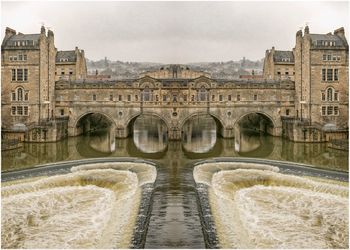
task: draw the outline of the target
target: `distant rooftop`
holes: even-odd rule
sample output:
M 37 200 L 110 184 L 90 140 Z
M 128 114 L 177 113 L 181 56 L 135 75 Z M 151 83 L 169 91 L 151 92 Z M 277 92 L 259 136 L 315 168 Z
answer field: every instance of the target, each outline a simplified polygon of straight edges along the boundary
M 75 50 L 72 50 L 68 51 L 58 51 L 56 55 L 56 62 L 76 62 L 77 59 L 76 56 Z
M 289 62 L 294 63 L 294 55 L 292 51 L 285 51 L 275 50 L 273 58 L 274 62 Z

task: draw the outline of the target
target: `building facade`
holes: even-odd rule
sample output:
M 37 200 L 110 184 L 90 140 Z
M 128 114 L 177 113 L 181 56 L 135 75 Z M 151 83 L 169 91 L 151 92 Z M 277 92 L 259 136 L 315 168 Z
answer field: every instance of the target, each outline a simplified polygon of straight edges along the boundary
M 263 75 L 265 79 L 270 79 L 274 80 L 285 79 L 293 80 L 294 81 L 295 70 L 294 65 L 294 55 L 293 51 L 284 51 L 276 50 L 273 46 L 271 50 L 266 50 L 263 67 Z
M 89 129 L 88 115 L 98 114 L 106 117 L 115 131 L 116 137 L 123 138 L 129 135 L 131 126 L 137 117 L 143 114 L 156 116 L 165 122 L 169 139 L 180 140 L 184 123 L 192 117 L 207 114 L 214 118 L 218 126 L 219 133 L 225 138 L 234 138 L 237 125 L 242 118 L 251 114 L 256 114 L 264 118 L 259 129 L 275 136 L 283 136 L 294 141 L 314 142 L 327 141 L 333 138 L 347 138 L 348 131 L 348 45 L 342 28 L 328 34 L 310 34 L 308 27 L 296 34 L 296 45 L 293 51 L 267 51 L 264 66 L 264 79 L 248 79 L 226 80 L 212 78 L 209 73 L 191 70 L 188 66 L 176 64 L 162 66 L 159 70 L 141 73 L 138 78 L 132 79 L 116 80 L 95 78 L 86 80 L 86 65 L 84 51 L 77 48 L 73 51 L 57 51 L 54 44 L 54 33 L 42 27 L 40 34 L 22 34 L 7 28 L 1 49 L 2 63 L 1 74 L 2 78 L 2 124 L 3 138 L 16 136 L 25 141 L 56 141 L 68 136 L 76 136 Z
M 56 55 L 56 66 L 55 77 L 56 81 L 61 79 L 66 80 L 73 80 L 86 79 L 87 75 L 87 68 L 86 63 L 85 54 L 84 50 L 80 50 L 76 46 L 75 50 L 69 51 L 58 51 Z

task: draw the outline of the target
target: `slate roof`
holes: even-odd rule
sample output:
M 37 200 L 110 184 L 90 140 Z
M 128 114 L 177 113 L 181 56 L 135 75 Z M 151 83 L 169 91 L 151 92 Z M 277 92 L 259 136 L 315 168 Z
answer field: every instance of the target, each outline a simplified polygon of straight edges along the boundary
M 294 63 L 294 55 L 292 51 L 284 51 L 276 50 L 274 53 L 273 58 L 274 62 L 289 62 Z M 288 60 L 285 60 L 286 59 Z
M 15 46 L 15 44 L 13 44 L 17 41 L 34 41 L 34 44 L 28 43 L 31 45 L 37 45 L 40 37 L 40 34 L 15 34 L 17 35 L 13 35 L 6 40 L 5 44 L 2 45 L 9 46 Z
M 56 55 L 56 62 L 76 62 L 77 58 L 76 57 L 75 51 L 73 50 L 69 51 L 58 51 Z M 66 61 L 64 60 L 68 59 L 68 61 Z M 61 61 L 62 58 L 64 61 Z
M 334 41 L 336 45 L 334 46 L 346 46 L 346 45 L 342 39 L 336 35 L 330 34 L 310 34 L 310 37 L 312 41 L 313 45 L 321 46 L 320 42 L 319 44 L 316 42 L 321 41 Z

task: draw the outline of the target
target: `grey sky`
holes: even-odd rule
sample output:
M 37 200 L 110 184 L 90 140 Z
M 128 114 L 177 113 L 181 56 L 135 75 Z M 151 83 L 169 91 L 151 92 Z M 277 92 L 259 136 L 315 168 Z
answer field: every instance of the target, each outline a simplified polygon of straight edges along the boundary
M 1 36 L 3 37 L 6 25 L 23 33 L 39 33 L 42 21 L 55 32 L 55 44 L 58 50 L 70 50 L 77 46 L 85 50 L 87 58 L 97 60 L 106 56 L 111 60 L 134 61 L 146 61 L 170 63 L 178 63 L 238 60 L 244 56 L 250 59 L 260 59 L 264 56 L 265 50 L 273 46 L 281 50 L 291 50 L 295 42 L 295 32 L 308 21 L 311 33 L 327 33 L 342 26 L 345 28 L 347 38 L 349 33 L 348 25 L 349 21 L 348 2 L 310 2 L 2 2 L 1 15 Z

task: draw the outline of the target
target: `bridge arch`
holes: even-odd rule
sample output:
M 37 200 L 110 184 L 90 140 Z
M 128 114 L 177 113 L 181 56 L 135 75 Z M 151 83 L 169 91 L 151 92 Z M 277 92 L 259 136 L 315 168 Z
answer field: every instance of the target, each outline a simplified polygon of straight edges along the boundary
M 249 111 L 251 112 L 247 112 L 240 115 L 236 118 L 233 124 L 233 128 L 235 129 L 239 128 L 240 124 L 239 123 L 243 121 L 244 118 L 249 117 L 249 115 L 255 115 L 253 114 L 259 115 L 263 117 L 265 121 L 269 122 L 270 123 L 266 125 L 273 125 L 271 126 L 262 128 L 261 126 L 259 129 L 260 130 L 264 130 L 262 131 L 272 135 L 276 135 L 278 133 L 277 130 L 280 127 L 278 123 L 274 117 L 270 114 L 263 111 Z
M 79 135 L 87 131 L 88 130 L 90 130 L 90 126 L 89 122 L 83 120 L 86 119 L 90 116 L 95 114 L 100 115 L 105 118 L 108 122 L 110 126 L 114 131 L 117 126 L 116 123 L 112 116 L 104 112 L 98 111 L 93 111 L 89 110 L 77 116 L 77 118 L 72 120 L 70 128 L 73 130 L 72 133 L 75 136 Z

